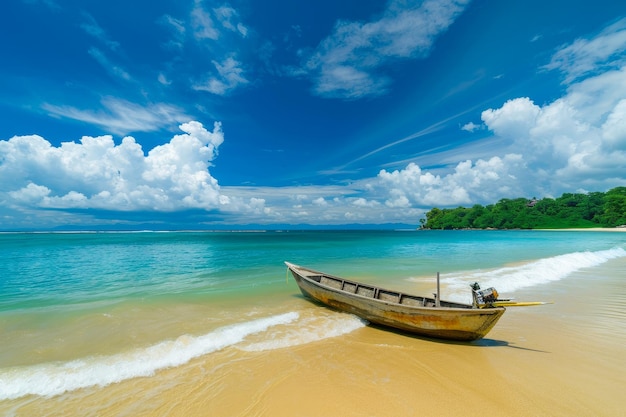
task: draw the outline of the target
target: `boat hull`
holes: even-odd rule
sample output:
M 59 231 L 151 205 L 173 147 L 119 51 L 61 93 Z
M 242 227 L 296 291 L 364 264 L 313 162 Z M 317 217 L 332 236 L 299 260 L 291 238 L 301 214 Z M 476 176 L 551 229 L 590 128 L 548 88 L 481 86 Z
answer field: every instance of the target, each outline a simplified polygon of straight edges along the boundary
M 478 309 L 468 305 L 441 301 L 441 307 L 434 307 L 434 299 L 410 295 L 361 284 L 285 262 L 304 296 L 333 309 L 354 314 L 370 322 L 427 337 L 463 341 L 469 341 L 482 338 L 491 330 L 505 311 L 502 307 Z

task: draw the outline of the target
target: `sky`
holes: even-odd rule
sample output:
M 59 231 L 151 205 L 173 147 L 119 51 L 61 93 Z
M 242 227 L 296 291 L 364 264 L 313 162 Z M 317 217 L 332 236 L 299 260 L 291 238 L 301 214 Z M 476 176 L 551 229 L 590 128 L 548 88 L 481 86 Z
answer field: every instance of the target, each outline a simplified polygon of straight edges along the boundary
M 613 0 L 578 1 L 444 0 L 409 1 L 182 0 L 178 1 L 7 0 L 0 18 L 0 230 L 70 230 L 219 229 L 325 227 L 417 227 L 428 209 L 492 204 L 503 198 L 547 198 L 569 193 L 603 192 L 626 183 L 626 3 Z

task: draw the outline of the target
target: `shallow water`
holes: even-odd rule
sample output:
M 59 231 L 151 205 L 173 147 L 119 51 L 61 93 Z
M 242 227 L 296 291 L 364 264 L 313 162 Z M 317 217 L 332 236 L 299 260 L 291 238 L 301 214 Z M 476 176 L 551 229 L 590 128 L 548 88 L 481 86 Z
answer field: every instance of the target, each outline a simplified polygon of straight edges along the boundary
M 75 234 L 0 234 L 0 334 L 4 343 L 0 355 L 0 410 L 19 415 L 84 415 L 108 410 L 135 415 L 185 415 L 184 410 L 202 415 L 207 397 L 214 399 L 214 415 L 266 415 L 267 407 L 288 411 L 289 404 L 273 397 L 288 389 L 282 382 L 300 378 L 296 373 L 323 381 L 328 378 L 350 385 L 364 376 L 377 383 L 398 389 L 391 379 L 408 377 L 397 360 L 384 358 L 371 367 L 353 371 L 346 359 L 337 357 L 333 346 L 355 356 L 354 349 L 362 349 L 378 356 L 397 351 L 427 350 L 424 360 L 440 363 L 443 351 L 458 359 L 468 354 L 468 345 L 452 345 L 412 338 L 368 327 L 358 318 L 319 307 L 303 299 L 293 281 L 287 281 L 284 259 L 335 274 L 421 294 L 433 292 L 435 272 L 441 271 L 443 298 L 467 300 L 470 283 L 478 280 L 483 287 L 495 286 L 504 297 L 558 302 L 552 305 L 508 312 L 487 338 L 473 345 L 472 361 L 499 360 L 474 351 L 523 344 L 528 351 L 545 349 L 532 322 L 554 326 L 550 335 L 595 351 L 597 364 L 615 363 L 615 356 L 624 353 L 626 312 L 626 234 L 594 232 L 417 232 L 119 233 Z M 415 360 L 407 369 L 427 366 L 425 362 Z M 317 376 L 315 358 L 325 361 Z M 308 415 L 324 415 L 322 409 Z M 176 398 L 183 391 L 186 401 Z M 166 402 L 154 400 L 163 394 Z

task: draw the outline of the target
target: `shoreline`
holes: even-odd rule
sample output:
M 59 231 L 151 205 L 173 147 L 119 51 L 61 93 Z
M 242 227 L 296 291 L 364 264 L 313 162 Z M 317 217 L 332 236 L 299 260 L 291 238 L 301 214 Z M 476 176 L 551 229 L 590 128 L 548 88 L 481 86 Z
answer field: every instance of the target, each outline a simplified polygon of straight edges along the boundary
M 196 358 L 185 364 L 160 370 L 150 377 L 137 377 L 101 387 L 89 387 L 52 397 L 25 397 L 0 403 L 0 411 L 12 410 L 15 415 L 132 415 L 148 417 L 167 415 L 204 416 L 208 415 L 289 417 L 296 415 L 315 417 L 338 415 L 349 417 L 394 415 L 419 416 L 425 412 L 444 417 L 462 415 L 473 417 L 488 414 L 524 417 L 529 415 L 584 416 L 618 415 L 622 408 L 620 390 L 626 379 L 621 371 L 626 363 L 622 354 L 625 337 L 623 315 L 587 302 L 591 299 L 606 299 L 610 305 L 624 304 L 626 295 L 613 290 L 623 285 L 621 272 L 626 264 L 625 257 L 589 270 L 582 270 L 544 290 L 541 296 L 553 300 L 555 304 L 517 309 L 511 308 L 485 339 L 461 343 L 416 337 L 373 326 L 366 326 L 338 336 L 280 348 L 249 350 L 242 346 L 230 346 Z M 288 310 L 317 317 L 327 311 L 298 297 L 289 303 Z M 537 298 L 537 289 L 528 289 L 519 293 L 522 299 Z M 250 336 L 251 345 L 264 340 Z M 600 281 L 593 280 L 598 276 L 605 277 Z
M 59 285 L 66 281 L 79 287 L 84 304 L 54 302 L 36 310 L 12 307 L 0 332 L 6 340 L 0 358 L 0 379 L 10 384 L 0 388 L 0 415 L 128 415 L 150 417 L 166 415 L 205 416 L 383 416 L 388 415 L 419 416 L 425 412 L 440 416 L 528 415 L 579 416 L 618 415 L 621 410 L 621 387 L 626 386 L 624 347 L 626 343 L 625 236 L 603 233 L 530 233 L 518 230 L 507 233 L 428 233 L 423 236 L 386 233 L 362 239 L 360 235 L 328 236 L 320 235 L 288 240 L 254 236 L 232 239 L 196 237 L 179 239 L 127 236 L 85 240 L 80 252 L 74 240 L 52 237 L 25 246 L 4 238 L 6 260 L 21 256 L 19 263 L 4 263 L 0 271 L 4 277 L 19 269 L 17 285 L 31 285 L 27 295 L 35 301 L 56 297 L 64 289 L 39 285 L 41 276 Z M 286 258 L 373 282 L 414 294 L 428 293 L 434 287 L 431 271 L 445 258 L 445 293 L 469 293 L 467 283 L 475 274 L 517 299 L 553 302 L 542 306 L 510 308 L 484 340 L 460 343 L 421 338 L 365 324 L 305 300 L 280 263 Z M 506 287 L 535 277 L 533 285 Z M 30 393 L 14 398 L 7 389 Z M 63 394 L 45 396 L 62 388 Z M 121 282 L 128 290 L 118 292 Z M 23 268 L 29 259 L 34 267 Z M 81 292 L 94 285 L 94 292 Z M 76 265 L 84 266 L 74 275 Z M 138 285 L 149 280 L 150 287 Z
M 619 227 L 607 228 L 600 227 L 584 228 L 569 228 L 547 229 L 543 228 L 529 229 L 509 229 L 487 228 L 483 229 L 475 228 L 449 229 L 428 229 L 418 228 L 417 231 L 541 231 L 568 232 L 626 232 L 626 226 L 617 226 Z
M 599 227 L 592 228 L 577 228 L 555 229 L 531 229 L 529 230 L 546 231 L 564 231 L 587 232 L 626 232 L 626 227 L 603 228 Z

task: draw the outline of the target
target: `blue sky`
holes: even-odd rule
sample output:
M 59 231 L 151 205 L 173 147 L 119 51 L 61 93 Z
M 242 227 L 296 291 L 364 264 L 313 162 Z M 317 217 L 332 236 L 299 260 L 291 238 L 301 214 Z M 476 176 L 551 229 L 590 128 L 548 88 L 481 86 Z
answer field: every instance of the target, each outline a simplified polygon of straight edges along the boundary
M 130 1 L 8 0 L 0 19 L 0 230 L 71 228 L 75 229 L 214 228 L 363 225 L 417 225 L 428 209 L 493 203 L 502 198 L 558 197 L 565 192 L 604 191 L 626 183 L 626 4 L 612 0 L 582 1 L 431 0 L 423 1 L 314 1 Z

